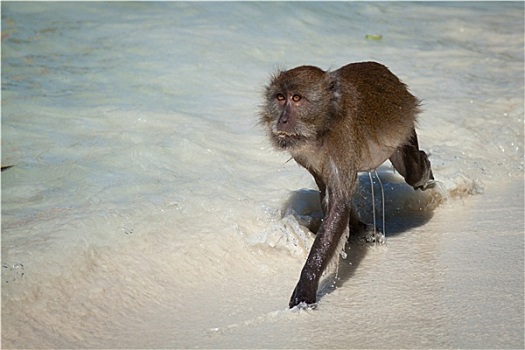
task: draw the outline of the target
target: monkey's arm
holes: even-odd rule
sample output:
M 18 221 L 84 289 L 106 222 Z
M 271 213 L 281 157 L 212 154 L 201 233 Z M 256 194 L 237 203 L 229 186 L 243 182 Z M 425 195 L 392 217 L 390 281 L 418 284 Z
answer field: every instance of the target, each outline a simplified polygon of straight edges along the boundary
M 299 281 L 296 286 L 290 301 L 289 306 L 291 308 L 301 303 L 312 304 L 316 303 L 316 293 L 321 275 L 326 266 L 332 257 L 344 231 L 349 226 L 350 204 L 350 199 L 336 194 L 328 188 L 328 194 L 330 201 L 328 212 L 324 219 L 313 244 L 306 262 L 302 270 Z

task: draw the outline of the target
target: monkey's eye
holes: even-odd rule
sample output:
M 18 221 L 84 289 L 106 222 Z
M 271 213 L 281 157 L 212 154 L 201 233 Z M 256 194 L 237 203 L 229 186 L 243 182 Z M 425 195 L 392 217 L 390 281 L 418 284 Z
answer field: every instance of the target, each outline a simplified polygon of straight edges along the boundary
M 299 95 L 294 95 L 293 94 L 292 99 L 294 102 L 298 102 L 300 101 L 302 97 Z
M 283 101 L 285 100 L 285 96 L 282 94 L 280 93 L 276 95 L 276 99 L 279 101 Z

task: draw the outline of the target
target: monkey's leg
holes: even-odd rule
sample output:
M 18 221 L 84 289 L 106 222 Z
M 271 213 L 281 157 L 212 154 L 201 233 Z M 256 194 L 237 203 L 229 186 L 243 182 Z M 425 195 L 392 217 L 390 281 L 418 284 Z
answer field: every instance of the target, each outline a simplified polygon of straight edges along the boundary
M 430 161 L 424 151 L 420 151 L 416 134 L 415 129 L 412 129 L 412 133 L 408 143 L 397 148 L 389 159 L 395 168 L 404 178 L 407 183 L 416 189 L 425 190 L 432 187 L 434 178 L 432 173 Z
M 350 204 L 345 198 L 334 198 L 332 192 L 328 190 L 331 200 L 327 214 L 317 234 L 306 262 L 303 268 L 298 282 L 293 292 L 290 300 L 289 307 L 291 308 L 302 303 L 313 304 L 316 302 L 316 294 L 320 278 L 324 269 L 332 257 L 344 231 L 349 224 Z

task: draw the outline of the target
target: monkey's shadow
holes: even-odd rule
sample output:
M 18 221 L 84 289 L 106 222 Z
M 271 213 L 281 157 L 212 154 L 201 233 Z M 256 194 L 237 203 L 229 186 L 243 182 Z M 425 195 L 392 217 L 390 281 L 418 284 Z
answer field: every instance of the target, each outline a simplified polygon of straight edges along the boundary
M 383 204 L 380 183 L 374 175 L 372 178 L 374 195 L 372 195 L 372 184 L 368 173 L 359 173 L 359 184 L 353 199 L 354 206 L 363 222 L 373 225 L 374 221 L 373 209 L 375 203 L 375 227 L 385 235 L 386 239 L 402 234 L 416 227 L 422 226 L 430 220 L 436 207 L 442 202 L 443 198 L 438 191 L 431 189 L 425 191 L 415 190 L 405 182 L 401 176 L 393 172 L 391 168 L 383 167 L 378 169 L 378 174 L 384 189 L 384 202 Z M 344 250 L 346 257 L 343 261 L 340 257 L 337 276 L 335 272 L 323 278 L 320 284 L 317 295 L 318 300 L 342 285 L 354 275 L 359 265 L 373 244 L 366 243 L 365 234 L 370 235 L 370 231 L 362 234 L 351 234 Z M 312 219 L 308 227 L 311 232 L 317 232 L 324 216 L 320 205 L 319 190 L 301 189 L 293 193 L 285 205 L 285 208 L 291 209 L 301 216 L 308 216 Z M 383 219 L 383 205 L 384 204 L 384 222 Z

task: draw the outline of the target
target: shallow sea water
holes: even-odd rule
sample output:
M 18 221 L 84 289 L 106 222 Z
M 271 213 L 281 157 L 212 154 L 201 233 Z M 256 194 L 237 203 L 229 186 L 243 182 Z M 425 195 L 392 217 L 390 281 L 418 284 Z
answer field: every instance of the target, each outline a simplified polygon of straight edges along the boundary
M 78 2 L 70 3 L 2 2 L 2 166 L 14 165 L 2 173 L 2 348 L 113 348 L 380 347 L 523 347 L 524 3 L 241 2 L 227 3 L 175 2 Z M 285 155 L 272 150 L 256 120 L 264 84 L 276 69 L 309 64 L 332 70 L 349 62 L 372 60 L 388 65 L 424 103 L 418 130 L 421 149 L 428 150 L 439 187 L 431 193 L 414 193 L 386 164 L 378 170 L 385 187 L 386 245 L 371 247 L 356 244 L 346 249 L 335 275 L 330 273 L 321 287 L 318 310 L 287 311 L 286 306 L 313 238 L 310 229 L 320 217 L 314 180 Z M 363 174 L 357 202 L 363 216 L 371 220 L 370 182 Z M 366 34 L 381 34 L 382 40 L 367 40 Z

